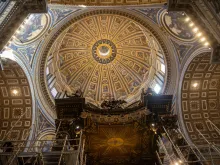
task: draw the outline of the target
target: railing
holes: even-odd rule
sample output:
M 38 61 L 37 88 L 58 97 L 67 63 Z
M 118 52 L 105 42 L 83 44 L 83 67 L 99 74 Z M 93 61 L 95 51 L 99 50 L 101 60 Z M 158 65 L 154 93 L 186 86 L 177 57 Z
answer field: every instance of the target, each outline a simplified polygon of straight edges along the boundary
M 39 165 L 47 165 L 47 163 L 59 165 L 66 163 L 64 164 L 68 165 L 84 165 L 85 163 L 85 157 L 84 153 L 85 139 L 82 139 L 82 133 L 81 133 L 79 138 L 73 139 L 67 139 L 67 136 L 65 139 L 43 140 L 39 140 L 33 141 L 29 140 L 25 141 L 21 140 L 13 141 L 14 140 L 8 141 L 0 141 L 0 164 L 9 165 L 15 165 L 19 164 L 19 161 L 23 161 L 23 165 L 24 164 L 28 162 L 32 164 Z M 24 145 L 29 141 L 33 144 L 27 147 Z
M 174 143 L 174 142 L 169 134 L 169 132 L 163 127 L 165 134 L 161 137 L 158 138 L 158 147 L 162 149 L 161 151 L 157 152 L 156 153 L 158 160 L 158 162 L 162 165 L 174 164 L 183 165 L 188 165 L 198 163 L 202 165 L 208 164 L 213 165 L 219 165 L 220 163 L 220 145 L 209 141 L 205 137 L 200 130 L 196 129 L 198 133 L 202 138 L 205 144 L 201 145 L 190 144 L 180 130 L 177 129 L 176 132 L 180 134 L 185 142 L 185 143 L 186 144 L 177 146 L 177 143 Z M 216 131 L 216 132 L 220 133 L 220 131 L 218 127 L 213 123 L 209 120 L 209 121 L 214 127 Z M 169 140 L 165 142 L 168 144 L 169 142 L 169 145 L 165 145 L 164 140 L 163 142 L 162 138 Z M 172 151 L 169 150 L 171 149 Z

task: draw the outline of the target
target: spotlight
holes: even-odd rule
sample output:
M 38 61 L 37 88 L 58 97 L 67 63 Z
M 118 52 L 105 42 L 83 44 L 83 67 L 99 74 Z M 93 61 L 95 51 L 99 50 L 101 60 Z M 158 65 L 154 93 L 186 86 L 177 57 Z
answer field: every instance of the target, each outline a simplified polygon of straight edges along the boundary
M 75 134 L 80 134 L 80 131 L 81 129 L 79 125 L 76 125 L 74 132 L 75 130 Z
M 206 40 L 207 39 L 204 37 L 199 40 L 202 42 Z
M 194 83 L 193 86 L 194 87 L 196 88 L 198 85 L 198 83 Z
M 184 20 L 187 22 L 191 19 L 188 17 Z
M 84 5 L 79 5 L 79 7 L 86 8 L 88 6 Z
M 151 124 L 154 128 L 155 124 L 154 123 Z
M 175 162 L 175 165 L 179 165 L 179 163 L 177 162 Z
M 196 35 L 199 37 L 203 34 L 201 32 Z
M 196 27 L 192 30 L 196 33 L 198 30 L 198 28 Z
M 192 27 L 194 26 L 194 23 L 190 23 L 189 26 Z
M 21 26 L 20 24 L 20 28 L 24 28 L 24 27 L 23 23 Z
M 15 33 L 18 34 L 20 33 L 20 30 L 18 28 Z
M 23 22 L 24 25 L 27 23 L 28 19 L 26 18 Z
M 79 129 L 80 127 L 81 126 L 76 126 L 76 129 Z
M 182 162 L 183 164 L 182 160 L 179 160 L 180 165 Z
M 15 95 L 19 94 L 17 93 L 19 92 L 15 89 L 11 92 Z
M 204 46 L 208 46 L 209 44 L 207 41 L 204 45 Z

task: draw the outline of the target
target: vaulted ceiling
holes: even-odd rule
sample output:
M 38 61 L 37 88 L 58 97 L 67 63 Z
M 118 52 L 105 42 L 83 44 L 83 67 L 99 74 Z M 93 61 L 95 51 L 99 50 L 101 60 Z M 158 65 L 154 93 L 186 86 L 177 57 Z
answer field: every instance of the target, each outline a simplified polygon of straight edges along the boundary
M 4 70 L 0 72 L 0 129 L 0 140 L 26 140 L 30 132 L 30 128 L 32 124 L 32 100 L 30 88 L 29 83 L 27 77 L 21 67 L 15 62 L 6 58 L 3 62 Z
M 220 104 L 220 65 L 214 64 L 210 64 L 211 57 L 210 53 L 201 53 L 191 61 L 184 75 L 181 92 L 181 101 L 182 117 L 186 128 L 191 140 L 197 144 L 202 144 L 206 142 L 204 140 L 197 130 L 198 129 L 208 140 L 212 142 L 219 143 L 219 139 L 220 139 L 219 135 L 211 123 L 212 121 L 219 129 L 220 125 L 220 110 L 219 112 Z

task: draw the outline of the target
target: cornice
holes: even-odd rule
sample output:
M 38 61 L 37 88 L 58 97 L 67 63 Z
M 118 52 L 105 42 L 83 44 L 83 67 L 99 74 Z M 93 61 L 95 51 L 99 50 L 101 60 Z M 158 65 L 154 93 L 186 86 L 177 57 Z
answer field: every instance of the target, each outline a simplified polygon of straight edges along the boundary
M 46 1 L 44 0 L 36 0 L 28 1 L 19 0 L 15 1 L 11 1 L 11 3 L 15 3 L 11 10 L 7 13 L 7 15 L 4 19 L 0 25 L 0 32 L 1 30 L 0 39 L 1 37 L 0 44 L 0 50 L 2 50 L 7 43 L 20 25 L 28 15 L 28 14 L 33 13 L 43 13 L 47 12 L 47 8 Z M 5 11 L 7 8 L 8 7 L 5 7 Z

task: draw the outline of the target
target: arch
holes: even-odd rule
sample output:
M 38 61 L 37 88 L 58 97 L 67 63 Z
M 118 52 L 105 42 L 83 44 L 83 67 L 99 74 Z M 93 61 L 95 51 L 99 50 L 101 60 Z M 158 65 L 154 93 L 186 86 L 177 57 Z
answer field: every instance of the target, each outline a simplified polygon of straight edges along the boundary
M 211 55 L 210 50 L 206 49 L 199 49 L 191 55 L 191 56 L 184 65 L 180 79 L 179 83 L 180 82 L 178 94 L 178 103 L 179 109 L 178 114 L 181 128 L 189 141 L 197 144 L 205 143 L 199 134 L 196 129 L 198 129 L 207 139 L 212 141 L 219 144 L 219 137 L 213 128 L 208 120 L 209 119 L 217 125 L 219 124 L 220 113 L 218 112 L 219 102 L 219 94 L 220 84 L 218 76 L 218 70 L 220 69 L 220 65 L 212 64 L 210 63 Z
M 32 91 L 29 78 L 26 76 L 25 72 L 21 66 L 16 62 L 9 59 L 3 59 L 4 70 L 0 71 L 0 87 L 1 93 L 0 91 L 1 102 L 0 106 L 1 112 L 1 132 L 0 134 L 1 140 L 26 140 L 31 134 L 31 129 L 32 127 L 34 103 L 33 102 Z

